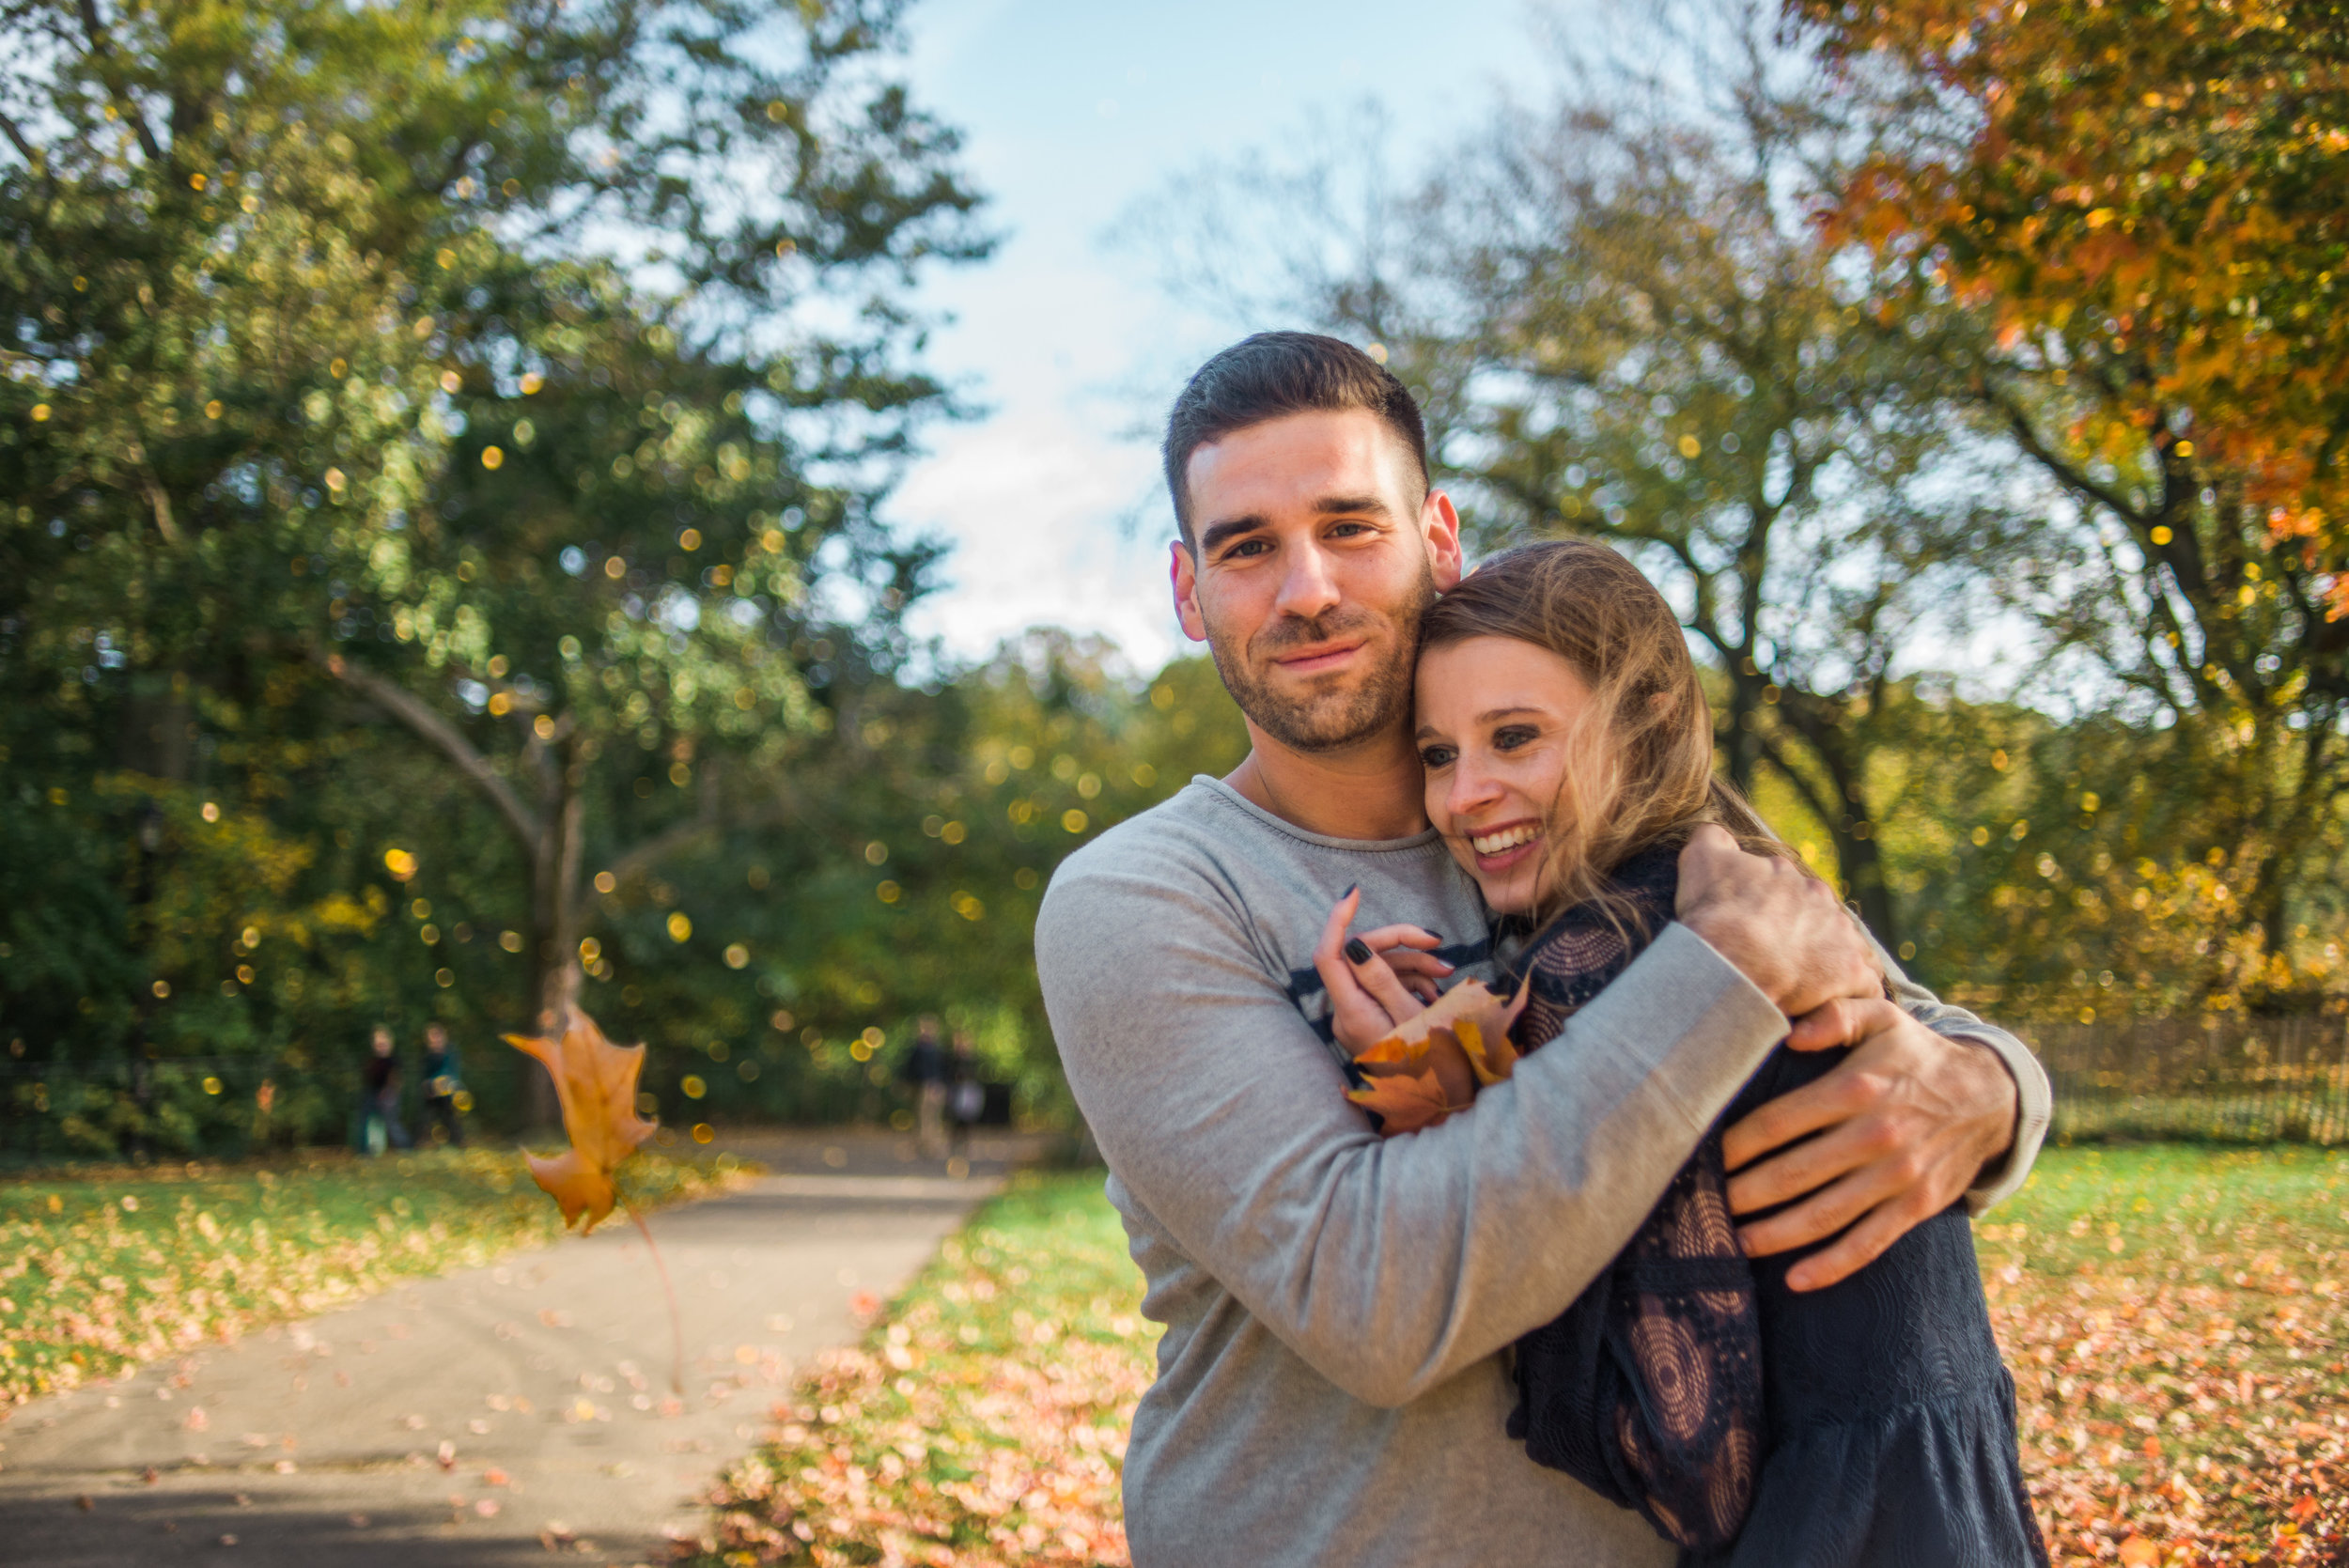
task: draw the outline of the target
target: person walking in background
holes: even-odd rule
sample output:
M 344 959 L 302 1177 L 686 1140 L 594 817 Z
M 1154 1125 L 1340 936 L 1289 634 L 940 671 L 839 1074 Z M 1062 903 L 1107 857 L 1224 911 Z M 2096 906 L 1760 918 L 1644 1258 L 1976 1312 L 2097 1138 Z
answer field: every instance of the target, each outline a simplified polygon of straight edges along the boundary
M 918 1022 L 916 1034 L 899 1069 L 902 1079 L 913 1087 L 917 1101 L 917 1123 L 920 1149 L 925 1157 L 942 1157 L 946 1151 L 944 1115 L 948 1095 L 950 1066 L 946 1050 L 940 1037 L 938 1018 L 925 1015 Z
M 373 1032 L 371 1054 L 363 1068 L 359 1148 L 368 1156 L 381 1156 L 388 1148 L 408 1149 L 412 1143 L 399 1118 L 400 1076 L 393 1032 L 387 1025 L 377 1024 Z
M 426 1109 L 437 1134 L 453 1147 L 463 1147 L 459 1097 L 463 1090 L 455 1049 L 444 1026 L 437 1020 L 427 1025 L 423 1073 Z
M 986 1106 L 986 1092 L 974 1042 L 968 1030 L 954 1031 L 948 1072 L 949 1092 L 947 1109 L 951 1156 L 967 1163 L 971 1129 L 981 1121 Z

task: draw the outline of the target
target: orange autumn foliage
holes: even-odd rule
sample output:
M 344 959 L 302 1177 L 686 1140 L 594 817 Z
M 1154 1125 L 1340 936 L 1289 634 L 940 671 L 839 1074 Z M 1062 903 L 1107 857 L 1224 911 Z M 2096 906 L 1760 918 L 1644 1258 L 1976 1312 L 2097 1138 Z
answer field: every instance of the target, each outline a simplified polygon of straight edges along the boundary
M 655 1124 L 636 1115 L 635 1097 L 646 1049 L 642 1044 L 625 1048 L 613 1045 L 584 1010 L 574 1003 L 566 1007 L 561 1033 L 552 1038 L 507 1034 L 506 1042 L 541 1062 L 553 1079 L 570 1148 L 553 1158 L 530 1156 L 527 1163 L 537 1185 L 557 1201 L 567 1226 L 583 1219 L 583 1234 L 609 1215 L 618 1199 L 612 1172 L 655 1131 Z
M 1510 1078 L 1519 1055 L 1506 1032 L 1524 1001 L 1523 993 L 1505 1004 L 1476 979 L 1470 979 L 1454 987 L 1430 1007 L 1399 1024 L 1392 1033 L 1357 1053 L 1352 1059 L 1366 1079 L 1364 1087 L 1347 1092 L 1348 1099 L 1381 1117 L 1381 1132 L 1391 1136 L 1434 1125 L 1471 1104 L 1477 1089 Z
M 1991 312 L 2005 368 L 2046 374 L 2092 405 L 2069 435 L 2076 448 L 2125 467 L 2147 460 L 2189 493 L 2199 484 L 2250 510 L 2314 572 L 2333 574 L 2333 613 L 2349 610 L 2349 474 L 2343 472 L 2343 432 L 2349 429 L 2349 11 L 2327 0 L 1789 0 L 1788 10 L 1848 75 L 1901 95 L 1889 132 L 1834 199 L 1828 231 L 1858 238 L 1925 287 Z

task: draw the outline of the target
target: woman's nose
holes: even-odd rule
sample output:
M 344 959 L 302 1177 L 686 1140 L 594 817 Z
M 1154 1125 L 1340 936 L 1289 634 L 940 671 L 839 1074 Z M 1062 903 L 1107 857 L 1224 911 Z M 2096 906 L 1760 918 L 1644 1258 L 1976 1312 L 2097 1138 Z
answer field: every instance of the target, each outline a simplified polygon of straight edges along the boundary
M 1456 818 L 1466 816 L 1493 801 L 1500 794 L 1499 784 L 1480 767 L 1476 759 L 1465 753 L 1455 762 L 1446 800 L 1447 812 Z

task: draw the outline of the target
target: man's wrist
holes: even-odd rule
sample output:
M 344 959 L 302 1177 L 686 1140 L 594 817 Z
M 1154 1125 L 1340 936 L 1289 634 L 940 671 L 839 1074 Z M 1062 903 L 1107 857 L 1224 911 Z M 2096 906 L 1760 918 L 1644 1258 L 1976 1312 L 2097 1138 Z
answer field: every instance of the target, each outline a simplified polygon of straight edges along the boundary
M 1983 1103 L 1981 1116 L 1984 1152 L 1971 1187 L 1980 1187 L 1999 1176 L 1999 1170 L 2012 1156 L 2018 1141 L 2022 1110 L 2020 1086 L 2002 1054 L 1987 1043 L 1968 1035 L 1943 1036 L 1961 1049 L 1982 1085 Z

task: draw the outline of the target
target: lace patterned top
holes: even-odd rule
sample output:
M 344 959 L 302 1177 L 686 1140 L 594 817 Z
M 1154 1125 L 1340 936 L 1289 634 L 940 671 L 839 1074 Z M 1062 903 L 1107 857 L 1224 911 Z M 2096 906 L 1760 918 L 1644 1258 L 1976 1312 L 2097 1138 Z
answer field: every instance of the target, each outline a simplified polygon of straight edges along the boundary
M 1726 1197 L 1719 1132 L 1750 1110 L 1828 1071 L 1846 1052 L 1797 1052 L 1774 1051 L 1704 1139 L 1628 1244 L 1557 1320 L 1523 1337 L 1516 1350 L 1518 1403 L 1507 1428 L 1536 1462 L 1563 1470 L 1642 1518 L 1681 1549 L 1683 1568 L 2008 1568 L 2048 1561 L 2019 1473 L 2012 1382 L 1998 1356 L 1963 1203 L 1921 1224 L 1853 1278 L 1814 1293 L 1789 1291 L 1784 1274 L 1808 1250 L 1749 1262 L 1738 1248 Z M 1589 904 L 1567 908 L 1525 944 L 1509 968 L 1532 991 L 1512 1035 L 1523 1049 L 1550 1039 L 1673 918 L 1677 844 L 1634 855 L 1613 877 L 1636 916 L 1625 924 Z

